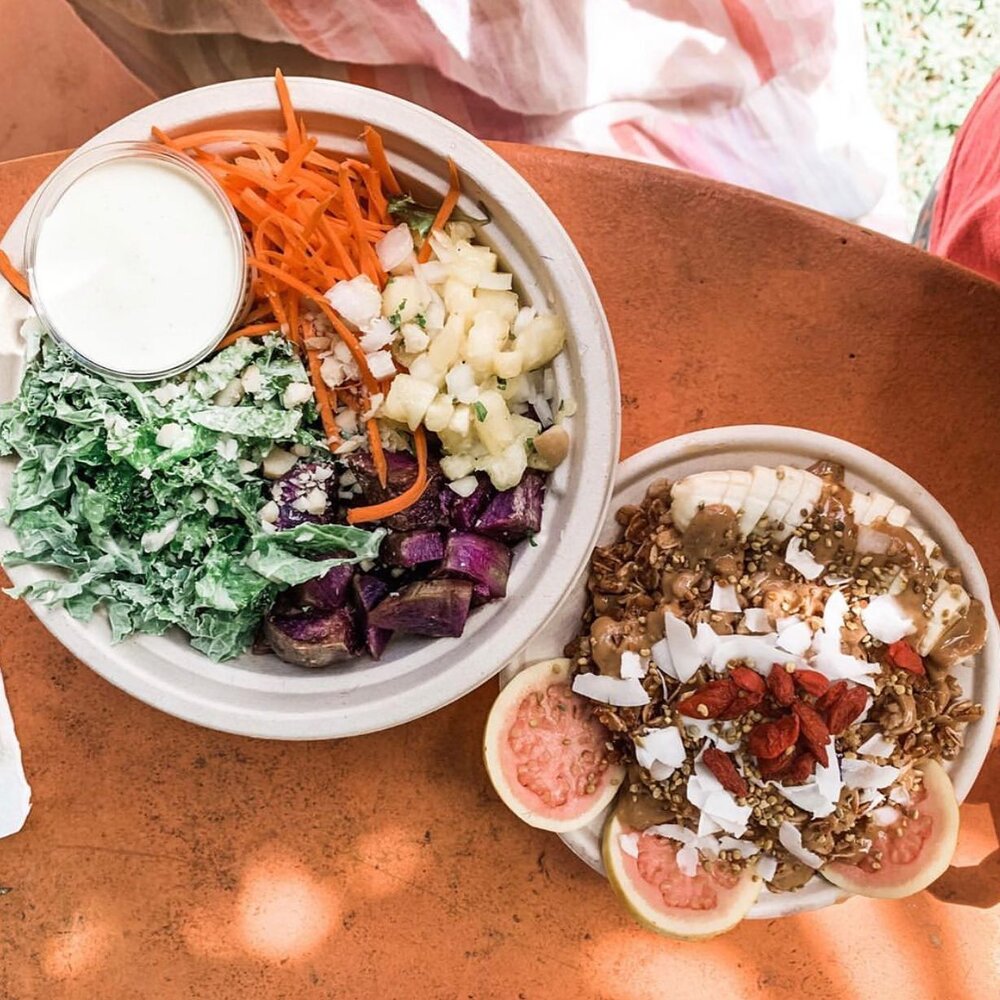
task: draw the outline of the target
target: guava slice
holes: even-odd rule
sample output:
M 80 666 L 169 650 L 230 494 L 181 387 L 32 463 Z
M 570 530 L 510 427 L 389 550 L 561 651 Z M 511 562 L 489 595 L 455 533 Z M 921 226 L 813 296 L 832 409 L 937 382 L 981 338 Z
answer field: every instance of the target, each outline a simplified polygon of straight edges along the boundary
M 678 867 L 676 856 L 682 845 L 675 841 L 649 832 L 638 832 L 625 825 L 615 812 L 604 827 L 602 850 L 604 864 L 610 883 L 626 907 L 641 924 L 654 931 L 677 939 L 694 940 L 710 938 L 731 929 L 745 917 L 761 893 L 763 882 L 755 877 L 752 866 L 737 876 L 722 869 L 711 871 L 701 865 L 694 876 L 687 875 Z
M 828 881 L 849 892 L 878 898 L 902 898 L 923 890 L 943 874 L 949 865 L 955 852 L 959 827 L 959 809 L 952 784 L 942 765 L 931 759 L 916 764 L 923 774 L 923 789 L 914 801 L 917 813 L 915 818 L 902 818 L 881 828 L 873 841 L 872 850 L 858 863 L 830 862 L 820 872 Z M 871 859 L 875 850 L 882 851 L 880 867 L 875 868 Z
M 616 795 L 626 774 L 623 766 L 610 760 L 608 748 L 609 733 L 595 716 L 593 703 L 571 691 L 571 660 L 562 658 L 537 662 L 517 674 L 498 696 L 489 715 L 484 736 L 484 758 L 488 774 L 499 797 L 521 819 L 533 827 L 554 832 L 568 832 L 585 826 L 605 811 Z

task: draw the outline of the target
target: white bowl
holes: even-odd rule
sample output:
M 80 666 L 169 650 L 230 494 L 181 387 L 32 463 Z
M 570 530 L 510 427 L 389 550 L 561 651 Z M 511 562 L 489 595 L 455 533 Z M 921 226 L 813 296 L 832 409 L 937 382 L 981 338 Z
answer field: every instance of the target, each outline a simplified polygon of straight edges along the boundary
M 845 465 L 847 485 L 864 491 L 877 490 L 899 501 L 912 510 L 912 522 L 928 531 L 940 546 L 947 560 L 962 571 L 968 591 L 985 603 L 988 625 L 988 640 L 975 665 L 955 671 L 967 697 L 984 705 L 984 717 L 967 727 L 964 748 L 956 760 L 945 764 L 960 802 L 968 795 L 989 751 L 1000 703 L 1000 634 L 982 565 L 949 514 L 922 486 L 891 463 L 847 441 L 807 430 L 780 426 L 752 425 L 716 428 L 673 438 L 652 446 L 622 462 L 618 468 L 611 508 L 596 544 L 609 545 L 620 532 L 613 515 L 620 506 L 640 502 L 650 481 L 661 476 L 673 481 L 696 472 L 783 464 L 807 465 L 822 457 Z M 585 569 L 543 631 L 521 650 L 518 659 L 501 673 L 501 685 L 525 665 L 540 659 L 562 655 L 564 645 L 576 635 L 585 604 Z M 825 907 L 849 895 L 817 876 L 796 893 L 763 893 L 748 917 L 764 920 Z M 585 828 L 560 837 L 590 867 L 604 875 L 599 843 L 606 813 Z
M 453 158 L 461 171 L 464 195 L 459 207 L 476 216 L 482 203 L 493 220 L 480 231 L 514 275 L 525 301 L 561 313 L 570 331 L 569 345 L 554 367 L 560 396 L 575 398 L 579 408 L 568 424 L 573 441 L 570 456 L 551 478 L 537 547 L 521 546 L 516 554 L 506 600 L 475 610 L 461 639 L 396 639 L 382 659 L 309 672 L 268 656 L 248 655 L 219 665 L 192 649 L 182 634 L 136 637 L 112 646 L 106 621 L 99 616 L 85 625 L 58 609 L 34 608 L 47 628 L 78 657 L 111 682 L 153 706 L 184 719 L 219 730 L 268 738 L 311 739 L 347 736 L 392 727 L 440 708 L 492 677 L 547 620 L 584 565 L 607 511 L 619 444 L 618 379 L 610 333 L 593 284 L 571 240 L 543 201 L 513 168 L 481 142 L 441 117 L 386 94 L 342 83 L 294 77 L 288 81 L 293 100 L 322 148 L 357 156 L 366 152 L 358 137 L 365 122 L 380 130 L 395 171 L 417 195 L 443 197 L 447 156 Z M 281 129 L 273 81 L 259 78 L 207 87 L 161 101 L 118 122 L 81 147 L 83 151 L 105 142 L 147 139 L 153 124 L 171 132 L 223 127 Z M 26 225 L 34 197 L 17 217 L 1 244 L 17 265 L 21 263 Z M 8 571 L 17 585 L 50 575 L 32 566 Z M 0 314 L 0 343 L 13 341 L 12 317 Z M 7 494 L 13 462 L 8 459 L 0 470 L 0 494 Z M 7 528 L 0 530 L 0 552 L 16 547 L 16 540 Z

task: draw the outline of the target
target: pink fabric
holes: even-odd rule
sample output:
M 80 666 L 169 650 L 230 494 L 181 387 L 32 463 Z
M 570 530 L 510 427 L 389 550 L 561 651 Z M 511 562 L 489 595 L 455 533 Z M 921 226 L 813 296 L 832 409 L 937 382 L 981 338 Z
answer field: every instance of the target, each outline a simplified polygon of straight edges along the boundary
M 555 145 L 676 166 L 761 190 L 847 218 L 868 222 L 901 237 L 905 232 L 896 196 L 894 134 L 877 114 L 868 96 L 860 6 L 855 0 L 388 0 L 266 0 L 273 14 L 304 49 L 343 68 L 343 77 L 425 105 L 482 137 Z

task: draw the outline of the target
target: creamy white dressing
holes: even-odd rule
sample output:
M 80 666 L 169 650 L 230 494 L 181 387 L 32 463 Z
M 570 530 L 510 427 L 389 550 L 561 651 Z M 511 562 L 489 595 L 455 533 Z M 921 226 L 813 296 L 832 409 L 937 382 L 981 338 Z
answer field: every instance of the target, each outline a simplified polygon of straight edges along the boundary
M 108 160 L 89 169 L 68 186 L 41 225 L 31 266 L 35 304 L 58 337 L 82 358 L 110 372 L 141 377 L 173 372 L 195 362 L 226 333 L 242 296 L 245 265 L 231 219 L 206 182 L 180 166 L 142 155 Z

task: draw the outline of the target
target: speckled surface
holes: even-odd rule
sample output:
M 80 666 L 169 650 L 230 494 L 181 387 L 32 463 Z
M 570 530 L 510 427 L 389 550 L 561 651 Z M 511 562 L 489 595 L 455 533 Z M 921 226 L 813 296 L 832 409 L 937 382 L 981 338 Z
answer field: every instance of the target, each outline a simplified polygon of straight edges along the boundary
M 995 751 L 966 806 L 957 863 L 931 891 L 901 902 L 852 901 L 820 913 L 741 927 L 724 938 L 697 946 L 664 941 L 632 925 L 603 882 L 550 836 L 522 826 L 495 800 L 480 762 L 479 744 L 492 684 L 427 719 L 391 732 L 329 744 L 271 744 L 203 731 L 149 709 L 110 686 L 62 650 L 27 609 L 0 598 L 0 656 L 35 798 L 25 830 L 0 844 L 0 986 L 3 1000 L 359 997 L 653 1000 L 664 996 L 811 998 L 900 997 L 951 1000 L 994 995 L 1000 970 L 1000 756 Z M 606 307 L 621 359 L 626 455 L 669 435 L 717 424 L 755 422 L 797 424 L 845 437 L 880 453 L 925 484 L 950 509 L 979 552 L 995 591 L 1000 591 L 1000 528 L 994 518 L 1000 424 L 1000 287 L 850 226 L 695 178 L 597 158 L 500 146 L 563 220 L 585 257 Z M 0 166 L 0 229 L 57 160 L 47 156 Z

